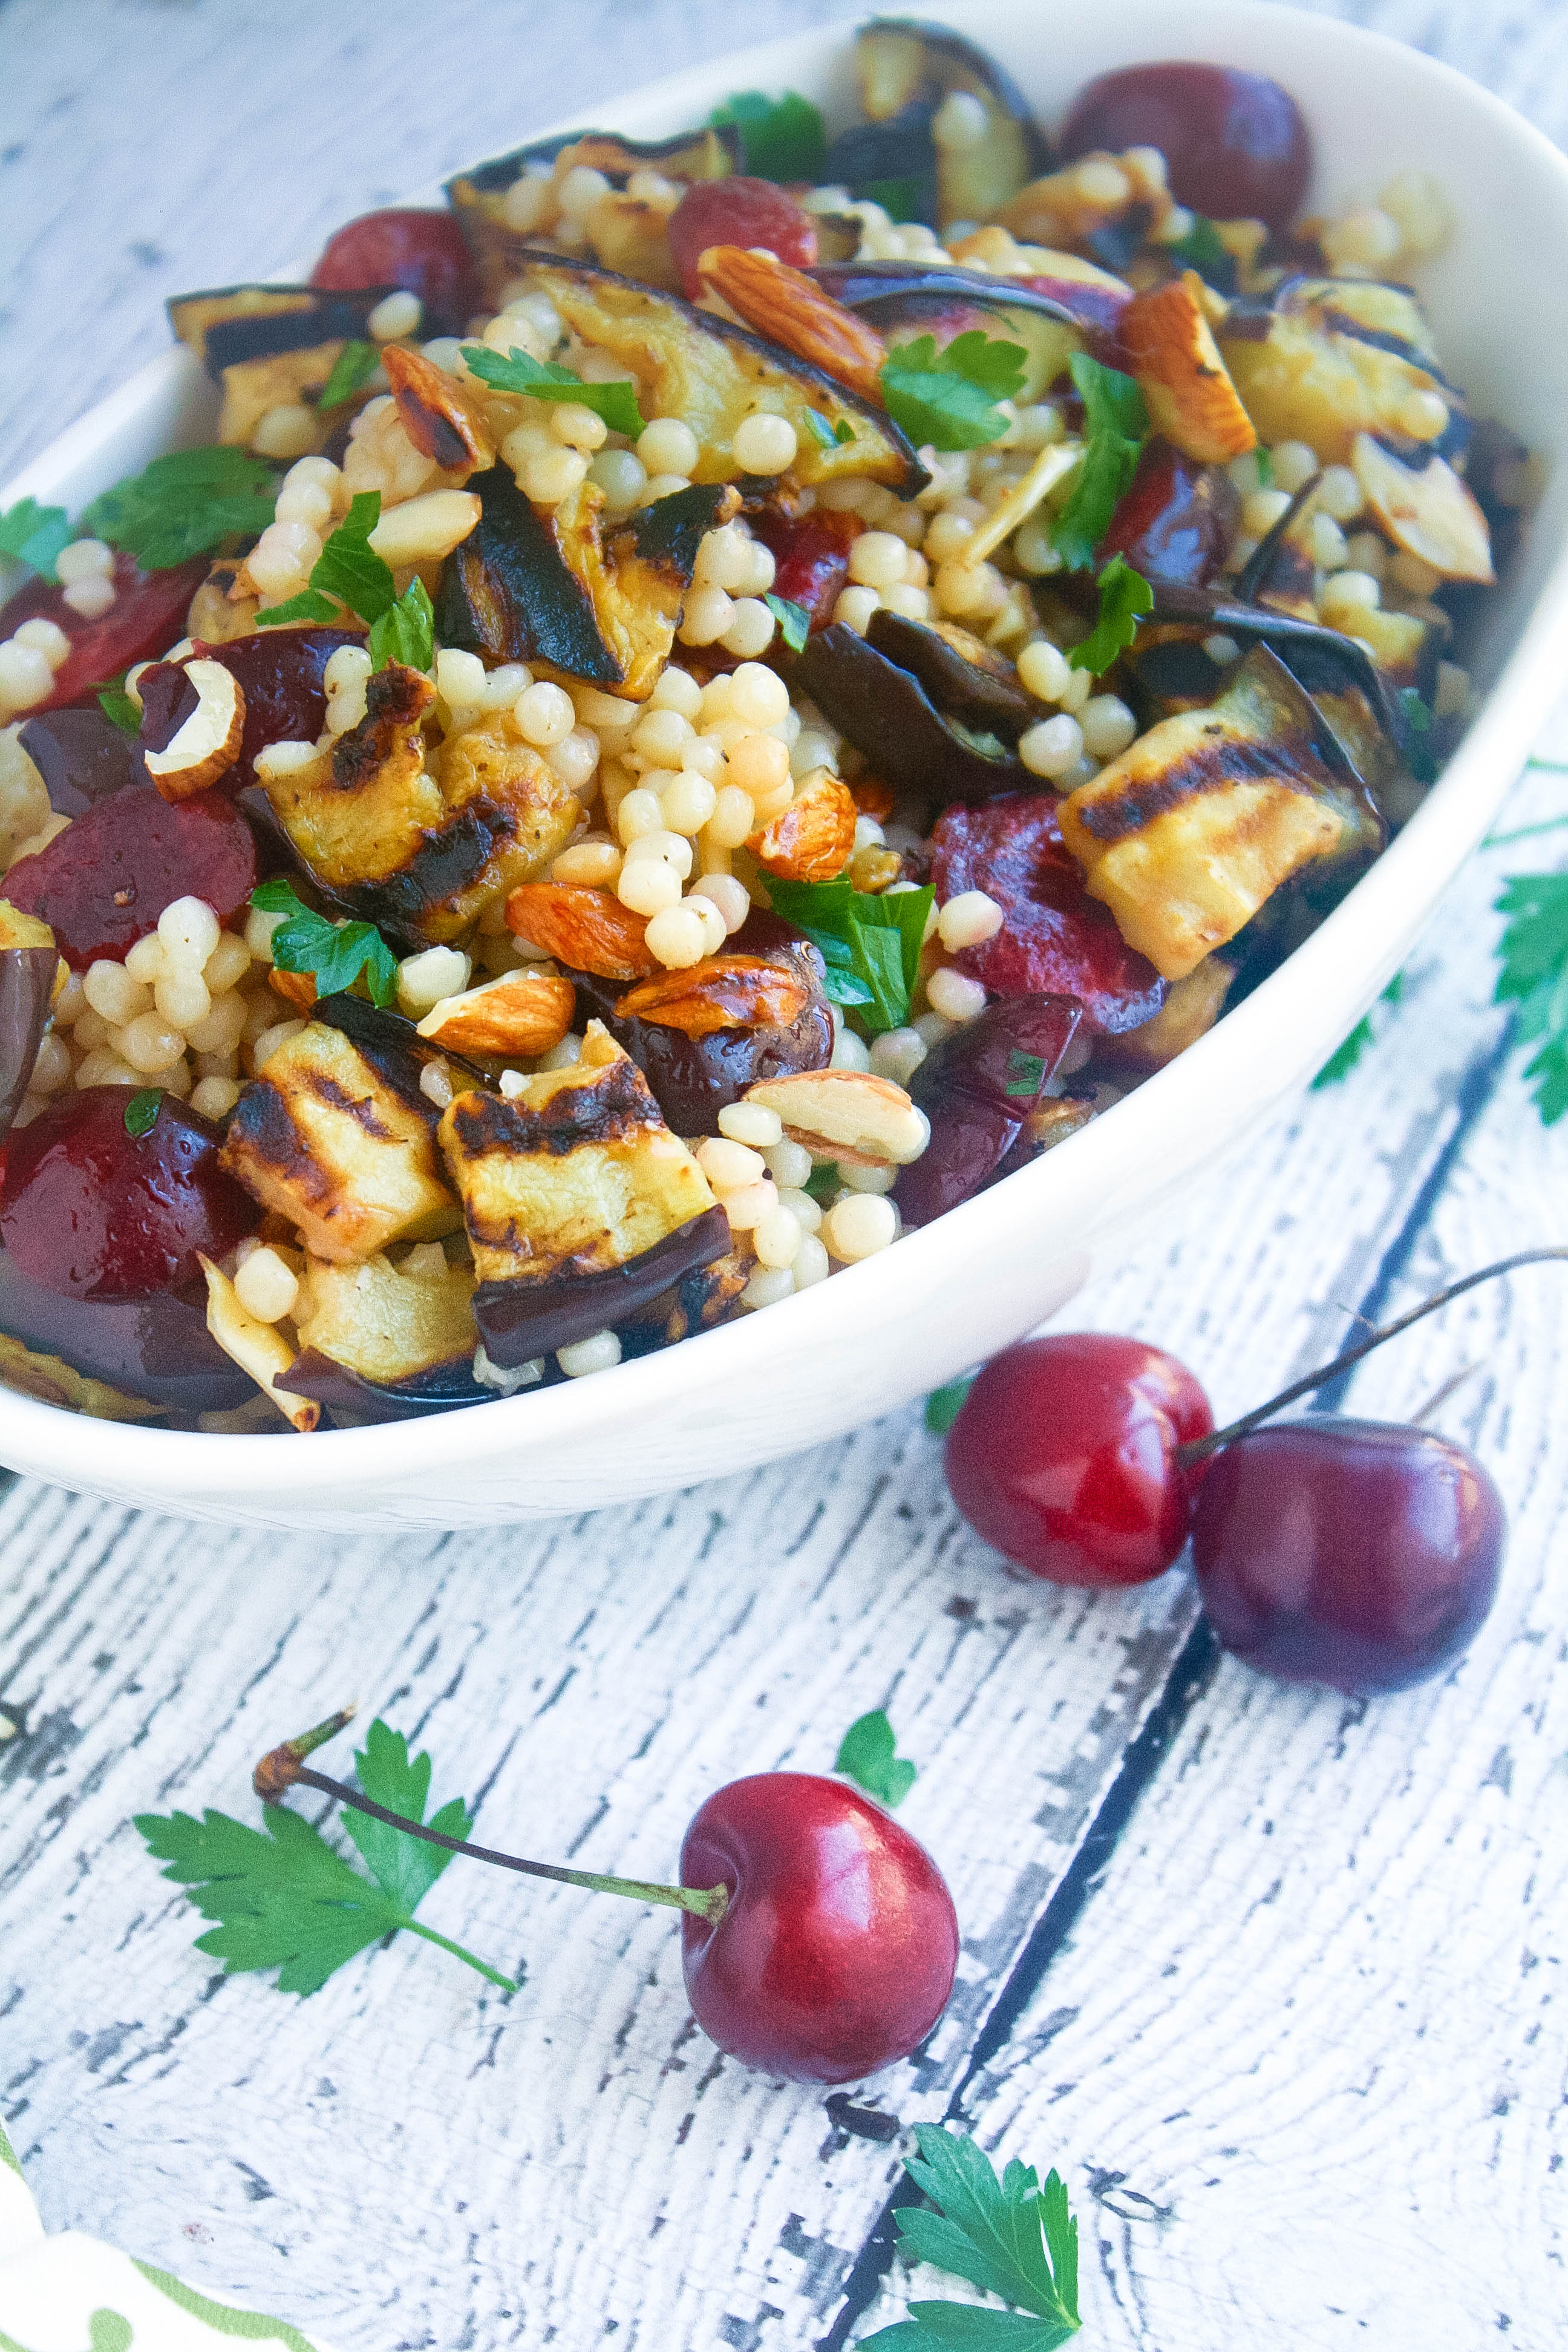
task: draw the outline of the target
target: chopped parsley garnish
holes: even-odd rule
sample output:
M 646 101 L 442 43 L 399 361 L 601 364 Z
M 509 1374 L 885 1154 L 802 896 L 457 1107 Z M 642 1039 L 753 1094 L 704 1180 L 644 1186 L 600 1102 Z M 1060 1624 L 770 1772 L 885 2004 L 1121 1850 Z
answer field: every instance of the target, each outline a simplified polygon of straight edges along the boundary
M 797 92 L 788 90 L 776 101 L 755 90 L 736 92 L 711 111 L 710 121 L 714 128 L 734 127 L 740 131 L 745 173 L 778 182 L 820 182 L 825 174 L 827 151 L 823 116 L 816 106 Z
M 929 2263 L 998 2296 L 1010 2309 L 939 2302 L 912 2303 L 906 2320 L 862 2340 L 862 2352 L 876 2345 L 895 2352 L 1055 2352 L 1081 2325 L 1078 2305 L 1078 2234 L 1064 2184 L 1053 2168 L 1042 2185 L 1034 2168 L 1010 2159 L 1000 2178 L 973 2139 L 930 2124 L 913 2126 L 920 2155 L 907 2163 L 910 2179 L 933 2207 L 910 2205 L 895 2209 L 900 2252 L 908 2261 Z
M 1110 667 L 1117 656 L 1132 644 L 1139 617 L 1152 611 L 1155 602 L 1152 585 L 1118 552 L 1104 568 L 1098 580 L 1099 611 L 1095 628 L 1068 654 L 1069 665 L 1099 676 Z
M 1274 477 L 1274 464 L 1271 451 L 1260 442 L 1254 452 L 1258 486 L 1261 488 L 1272 488 Z
M 138 1139 L 143 1138 L 151 1132 L 157 1120 L 161 1100 L 161 1091 L 156 1088 L 144 1088 L 135 1092 L 126 1106 L 124 1116 L 124 1126 L 128 1134 Z
M 877 1709 L 858 1718 L 845 1734 L 833 1769 L 853 1780 L 868 1793 L 890 1808 L 901 1801 L 917 1777 L 917 1768 L 907 1759 L 896 1757 L 896 1738 L 886 1712 Z
M 286 919 L 273 930 L 270 942 L 272 960 L 279 970 L 313 974 L 319 997 L 348 991 L 363 976 L 372 1001 L 383 1008 L 394 1003 L 396 988 L 397 958 L 374 926 L 362 920 L 336 923 L 303 906 L 288 879 L 279 877 L 258 885 L 249 903 L 265 913 L 284 914 Z
M 916 174 L 864 180 L 857 184 L 856 193 L 859 199 L 879 204 L 887 213 L 891 222 L 900 226 L 931 220 L 933 190 L 931 179 Z
M 782 640 L 790 650 L 798 653 L 805 647 L 810 628 L 810 615 L 805 607 L 791 600 L 775 595 L 770 592 L 765 594 L 763 601 L 774 615 Z
M 1498 950 L 1500 967 L 1494 993 L 1496 1003 L 1516 1002 L 1515 1041 L 1539 1046 L 1525 1068 L 1524 1077 L 1535 1080 L 1534 1097 L 1543 1125 L 1554 1125 L 1568 1110 L 1568 873 L 1510 877 L 1495 906 L 1508 919 Z
M 423 583 L 416 577 L 398 599 L 391 569 L 368 543 L 380 518 L 380 492 L 355 495 L 344 521 L 329 536 L 310 574 L 310 585 L 291 599 L 257 613 L 256 626 L 261 628 L 300 623 L 334 625 L 342 619 L 345 608 L 370 625 L 369 649 L 376 670 L 394 661 L 427 671 L 434 661 L 434 613 Z
M 888 413 L 913 444 L 949 452 L 981 447 L 1001 437 L 1009 422 L 994 404 L 1016 395 L 1025 386 L 1026 353 L 1020 345 L 989 337 L 975 328 L 958 335 L 939 352 L 932 335 L 921 336 L 890 351 L 879 374 Z
M 818 412 L 809 407 L 805 412 L 805 421 L 814 438 L 825 448 L 849 445 L 856 439 L 855 428 L 848 419 L 841 415 L 832 423 Z
M 77 535 L 98 537 L 131 553 L 144 569 L 173 569 L 197 554 L 213 551 L 233 538 L 257 539 L 274 519 L 276 476 L 267 464 L 239 448 L 219 445 L 172 452 L 153 461 L 140 475 L 128 478 L 99 496 L 78 520 Z
M 226 1974 L 279 1968 L 278 1989 L 306 1996 L 318 1990 L 337 1969 L 377 1941 L 405 1928 L 437 1945 L 507 1991 L 517 1990 L 512 1980 L 415 1919 L 416 1906 L 451 1861 L 451 1853 L 356 1811 L 344 1813 L 343 1824 L 372 1874 L 356 1870 L 310 1823 L 283 1806 L 267 1805 L 260 1831 L 208 1808 L 199 1821 L 186 1813 L 138 1815 L 134 1824 L 154 1856 L 169 1864 L 162 1875 L 184 1886 L 202 1916 L 219 1924 L 196 1939 L 196 1950 L 223 1960 Z M 360 1788 L 372 1801 L 423 1823 L 432 1770 L 428 1753 L 410 1759 L 405 1738 L 377 1719 L 355 1759 Z M 446 1835 L 466 1840 L 474 1823 L 462 1798 L 453 1798 L 434 1815 L 428 1826 Z
M 123 690 L 124 673 L 95 690 L 96 698 L 104 716 L 115 726 L 129 736 L 140 737 L 142 713 L 139 708 Z
M 65 509 L 54 507 L 41 508 L 29 496 L 0 514 L 0 555 L 12 557 L 50 583 L 58 584 L 54 562 L 62 550 L 76 536 Z
M 1150 426 L 1142 394 L 1134 379 L 1080 352 L 1068 362 L 1073 383 L 1084 404 L 1084 457 L 1053 529 L 1053 543 L 1069 571 L 1091 568 L 1097 546 L 1108 529 L 1116 507 L 1131 480 Z
M 646 425 L 638 407 L 636 383 L 629 379 L 607 383 L 587 383 L 572 369 L 552 362 L 539 362 L 515 347 L 504 356 L 479 344 L 464 344 L 460 352 L 471 373 L 494 389 L 546 400 L 572 401 L 591 409 L 610 429 L 635 440 Z
M 924 1408 L 924 1422 L 928 1431 L 944 1436 L 953 1424 L 973 1385 L 973 1376 L 965 1377 L 945 1384 L 927 1396 Z
M 1006 1084 L 1005 1092 L 1009 1097 L 1033 1099 L 1037 1096 L 1046 1077 L 1047 1065 L 1045 1057 L 1015 1047 L 1009 1054 L 1005 1068 Z
M 1398 699 L 1408 730 L 1405 756 L 1412 776 L 1418 782 L 1430 783 L 1436 779 L 1437 765 L 1430 746 L 1421 740 L 1431 733 L 1434 724 L 1434 714 L 1415 688 L 1403 688 L 1398 690 Z
M 382 362 L 379 348 L 373 342 L 351 339 L 339 352 L 320 397 L 319 412 L 328 411 L 345 403 L 356 394 Z
M 767 887 L 774 911 L 804 931 L 825 957 L 826 995 L 840 1005 L 853 1008 L 865 1034 L 872 1038 L 906 1024 L 918 973 L 920 953 L 933 895 L 930 887 L 873 895 L 858 891 L 846 878 L 816 884 L 769 877 Z
M 1215 290 L 1228 296 L 1237 292 L 1237 268 L 1236 258 L 1226 247 L 1213 221 L 1198 215 L 1184 237 L 1163 247 L 1171 257 L 1190 267 Z

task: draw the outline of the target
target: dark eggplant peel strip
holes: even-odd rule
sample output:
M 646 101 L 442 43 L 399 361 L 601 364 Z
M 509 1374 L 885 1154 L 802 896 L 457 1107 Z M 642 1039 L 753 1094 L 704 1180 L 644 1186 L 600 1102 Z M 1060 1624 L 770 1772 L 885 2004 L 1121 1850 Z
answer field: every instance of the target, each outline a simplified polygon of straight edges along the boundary
M 248 285 L 192 293 L 171 299 L 167 307 L 174 335 L 194 352 L 225 396 L 216 436 L 222 443 L 247 446 L 261 418 L 274 406 L 313 403 L 326 386 L 335 362 L 348 341 L 367 340 L 370 313 L 397 288 L 385 286 L 341 292 L 305 286 Z
M 0 1136 L 7 1132 L 26 1092 L 47 1024 L 59 961 L 56 949 L 52 946 L 0 947 Z
M 981 801 L 1001 793 L 1029 789 L 1032 780 L 1015 752 L 984 730 L 961 731 L 964 722 L 946 719 L 919 680 L 841 622 L 812 634 L 794 666 L 794 676 L 832 724 L 876 761 L 878 771 L 896 791 L 910 793 L 937 806 L 954 800 Z
M 827 178 L 868 194 L 875 191 L 867 184 L 893 179 L 915 183 L 920 216 L 944 227 L 954 221 L 988 219 L 1047 163 L 1047 145 L 1018 86 L 983 48 L 946 26 L 912 19 L 875 18 L 857 36 L 855 63 L 865 122 L 838 135 L 828 155 Z M 956 150 L 936 143 L 931 124 L 944 99 L 955 91 L 978 99 L 986 115 L 984 131 L 972 145 Z

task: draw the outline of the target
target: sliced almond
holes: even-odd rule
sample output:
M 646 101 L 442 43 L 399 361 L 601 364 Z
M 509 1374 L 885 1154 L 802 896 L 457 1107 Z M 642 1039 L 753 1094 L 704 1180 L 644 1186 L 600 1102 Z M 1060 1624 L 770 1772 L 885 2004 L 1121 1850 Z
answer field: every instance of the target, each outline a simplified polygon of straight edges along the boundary
M 747 846 L 765 871 L 782 879 L 816 882 L 833 879 L 840 874 L 853 853 L 858 810 L 849 788 L 825 766 L 812 770 L 797 782 L 790 805 L 748 839 Z
M 170 803 L 179 802 L 205 789 L 234 765 L 238 757 L 245 726 L 245 698 L 237 680 L 226 667 L 214 661 L 195 658 L 184 665 L 184 677 L 198 693 L 198 703 L 163 751 L 142 750 L 145 765 L 162 796 Z
M 1373 516 L 1397 545 L 1447 578 L 1489 584 L 1494 579 L 1487 518 L 1465 483 L 1442 458 L 1432 455 L 1419 469 L 1407 467 L 1370 433 L 1357 435 L 1352 453 L 1352 467 Z
M 322 1411 L 319 1403 L 279 1389 L 279 1382 L 293 1363 L 295 1352 L 279 1329 L 250 1316 L 241 1303 L 232 1283 L 212 1261 L 203 1255 L 200 1260 L 207 1283 L 207 1329 L 221 1349 L 251 1377 L 297 1430 L 305 1433 L 318 1429 Z
M 920 1157 L 930 1140 L 930 1123 L 903 1088 L 870 1073 L 840 1068 L 784 1075 L 756 1083 L 744 1097 L 776 1111 L 790 1139 L 804 1145 L 816 1157 L 862 1166 L 907 1165 Z
M 405 429 L 416 447 L 447 473 L 488 469 L 496 462 L 496 444 L 479 397 L 424 354 L 392 343 L 383 348 L 382 360 Z
M 746 325 L 868 399 L 881 404 L 879 373 L 887 353 L 880 335 L 855 313 L 833 299 L 816 281 L 769 254 L 734 246 L 719 246 L 703 250 L 697 264 L 700 276 Z
M 369 539 L 369 546 L 395 571 L 440 562 L 470 535 L 480 519 L 480 500 L 475 493 L 455 489 L 440 489 L 422 494 L 384 510 Z
M 268 985 L 275 993 L 298 1010 L 308 1013 L 317 1001 L 318 992 L 314 974 L 308 971 L 285 971 L 274 965 L 268 971 Z
M 450 1051 L 472 1055 L 529 1058 L 546 1054 L 561 1043 L 571 1026 L 576 995 L 572 982 L 560 975 L 526 968 L 509 972 L 464 992 L 440 999 L 418 1024 L 418 1034 Z
M 647 919 L 627 908 L 607 889 L 552 883 L 524 883 L 514 889 L 506 902 L 506 923 L 512 932 L 572 969 L 626 983 L 654 972 L 659 967 L 646 945 Z
M 616 1015 L 678 1029 L 696 1038 L 721 1030 L 769 1024 L 786 1028 L 797 1019 L 811 1001 L 811 989 L 800 972 L 785 964 L 746 954 L 719 954 L 683 969 L 655 974 L 618 1000 Z
M 1122 315 L 1121 334 L 1155 429 L 1185 456 L 1202 464 L 1223 464 L 1257 447 L 1257 435 L 1222 357 L 1207 318 L 1201 280 L 1189 269 L 1181 279 L 1136 296 Z

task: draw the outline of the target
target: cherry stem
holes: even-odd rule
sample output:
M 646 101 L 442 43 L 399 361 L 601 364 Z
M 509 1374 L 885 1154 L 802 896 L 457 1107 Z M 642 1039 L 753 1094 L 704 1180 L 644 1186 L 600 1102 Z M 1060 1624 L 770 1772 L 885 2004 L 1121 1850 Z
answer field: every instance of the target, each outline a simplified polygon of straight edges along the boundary
M 1258 1426 L 1289 1405 L 1351 1368 L 1384 1343 L 1479 1285 L 1529 1265 L 1568 1258 L 1568 1246 L 1543 1246 L 1514 1255 L 1471 1274 L 1437 1293 L 1400 1318 L 1376 1329 L 1326 1365 L 1295 1381 L 1264 1404 L 1223 1428 L 1177 1448 L 1176 1462 L 1184 1471 Z
M 679 1907 L 717 1924 L 729 1907 L 730 1891 L 723 1884 L 703 1889 L 632 1880 L 523 1859 L 451 1837 L 384 1807 L 343 1783 L 304 1765 L 303 1758 L 331 1738 L 351 1720 L 356 1710 L 352 1706 L 339 1711 L 323 1723 L 271 1750 L 255 1768 L 252 1786 L 265 1802 L 279 1802 L 287 1788 L 307 1786 L 414 1837 L 450 1851 L 527 1875 L 652 1904 Z

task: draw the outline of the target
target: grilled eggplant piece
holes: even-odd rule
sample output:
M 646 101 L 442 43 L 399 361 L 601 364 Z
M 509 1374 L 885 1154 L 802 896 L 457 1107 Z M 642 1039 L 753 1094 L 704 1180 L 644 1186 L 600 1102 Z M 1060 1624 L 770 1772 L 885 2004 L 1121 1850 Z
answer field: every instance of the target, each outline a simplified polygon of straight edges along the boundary
M 557 178 L 578 164 L 602 172 L 617 195 L 614 204 L 603 200 L 586 225 L 595 253 L 606 265 L 679 290 L 662 215 L 635 226 L 624 189 L 632 174 L 647 170 L 686 183 L 726 177 L 743 168 L 741 132 L 729 126 L 679 134 L 667 141 L 642 142 L 595 131 L 533 143 L 490 161 L 447 182 L 446 190 L 471 249 L 487 298 L 495 308 L 511 275 L 517 236 L 507 225 L 507 195 L 513 184 L 542 163 L 551 163 Z M 646 266 L 650 260 L 663 271 L 655 278 Z
M 474 1299 L 475 1315 L 488 1354 L 498 1366 L 513 1366 L 612 1327 L 690 1271 L 725 1254 L 730 1230 L 694 1158 L 665 1124 L 642 1073 L 599 1024 L 590 1023 L 578 1064 L 533 1076 L 509 1100 L 474 1090 L 457 1097 L 441 1118 L 440 1143 L 459 1193 L 480 1284 Z
M 918 623 L 887 609 L 880 609 L 872 614 L 866 637 L 875 649 L 914 677 L 943 714 L 979 734 L 993 734 L 1012 746 L 1039 718 L 1039 707 L 1019 683 L 1015 663 L 958 625 L 942 621 Z
M 1162 172 L 1151 168 L 1145 151 L 1135 149 L 1116 155 L 1100 150 L 1071 166 L 1033 180 L 1005 205 L 996 208 L 988 218 L 1020 242 L 1083 254 L 1105 269 L 1120 273 L 1170 217 L 1174 203 Z M 1079 173 L 1081 161 L 1113 167 L 1121 185 L 1117 193 L 1086 194 Z M 1118 190 L 1108 173 L 1104 181 L 1107 191 Z
M 843 623 L 812 634 L 794 667 L 794 676 L 832 724 L 875 761 L 879 771 L 897 791 L 911 793 L 934 807 L 957 799 L 978 802 L 999 793 L 1026 789 L 1031 779 L 1014 751 L 994 731 L 969 727 L 961 718 L 944 718 L 921 681 Z
M 468 1266 L 448 1263 L 443 1276 L 409 1274 L 380 1252 L 361 1265 L 347 1266 L 314 1258 L 309 1263 L 301 1304 L 309 1310 L 296 1318 L 301 1347 L 286 1377 L 289 1391 L 333 1407 L 387 1420 L 482 1401 L 487 1393 L 473 1379 L 472 1363 L 478 1339 L 471 1304 L 477 1279 Z
M 464 933 L 486 907 L 541 869 L 567 845 L 580 815 L 579 803 L 542 755 L 520 740 L 502 712 L 446 738 L 427 769 L 422 719 L 436 698 L 433 684 L 421 674 L 393 663 L 370 680 L 366 719 L 303 767 L 263 779 L 270 804 L 309 874 L 354 912 L 430 942 L 449 941 Z
M 96 1418 L 117 1422 L 139 1422 L 155 1418 L 163 1408 L 79 1371 L 56 1355 L 34 1351 L 8 1334 L 0 1333 L 0 1384 L 41 1402 Z
M 721 485 L 694 486 L 638 510 L 606 530 L 602 523 L 603 492 L 587 481 L 554 510 L 531 506 L 507 467 L 498 466 L 476 478 L 481 504 L 480 522 L 447 565 L 436 616 L 441 644 L 548 667 L 552 673 L 614 689 L 627 701 L 647 698 L 668 656 L 702 537 L 738 506 L 738 493 Z
M 19 742 L 42 776 L 53 812 L 74 818 L 137 779 L 136 755 L 130 739 L 98 709 L 63 709 L 26 719 L 20 730 Z
M 1309 622 L 1201 587 L 1156 582 L 1156 603 L 1150 621 L 1199 623 L 1205 635 L 1218 632 L 1247 644 L 1260 640 L 1268 644 L 1310 694 L 1317 698 L 1327 688 L 1357 690 L 1364 698 L 1381 730 L 1402 757 L 1408 748 L 1409 722 L 1381 668 L 1363 644 L 1317 621 Z M 1390 614 L 1384 617 L 1391 621 L 1408 617 Z
M 1164 1066 L 1212 1027 L 1220 1015 L 1236 976 L 1235 967 L 1218 956 L 1208 956 L 1171 988 L 1155 1016 L 1139 1027 L 1096 1042 L 1095 1064 L 1150 1073 Z
M 204 1305 L 167 1290 L 135 1301 L 89 1302 L 47 1290 L 24 1275 L 9 1254 L 0 1251 L 0 1328 L 8 1341 L 0 1375 L 27 1392 L 84 1411 L 105 1412 L 105 1401 L 88 1402 L 89 1392 L 103 1383 L 105 1398 L 142 1399 L 150 1410 L 192 1412 L 226 1410 L 244 1404 L 253 1392 L 249 1378 L 237 1370 L 207 1332 Z M 62 1362 L 71 1377 L 68 1381 L 54 1367 Z M 46 1381 L 62 1393 L 43 1395 Z M 107 1417 L 131 1417 L 113 1411 Z
M 818 265 L 809 273 L 831 298 L 877 327 L 890 349 L 929 333 L 941 350 L 959 335 L 975 330 L 1013 341 L 1025 352 L 1025 384 L 1016 397 L 1020 404 L 1036 402 L 1066 371 L 1072 354 L 1091 342 L 1102 348 L 1109 340 L 1095 300 L 1091 318 L 1067 295 L 951 268 L 936 269 L 916 261 Z M 1130 289 L 1121 289 L 1121 300 L 1131 300 Z
M 370 313 L 395 288 L 387 286 L 342 292 L 305 286 L 249 285 L 195 293 L 172 299 L 167 307 L 174 335 L 194 352 L 224 395 L 217 438 L 225 443 L 247 446 L 261 418 L 273 407 L 285 404 L 315 405 L 346 342 L 366 340 Z
M 0 1137 L 8 1129 L 26 1092 L 48 1020 L 53 992 L 61 964 L 51 939 L 49 945 L 0 946 Z M 21 924 L 36 919 L 19 916 L 13 919 Z M 46 925 L 36 926 L 48 937 Z
M 229 1122 L 219 1162 L 262 1202 L 298 1227 L 312 1255 L 339 1264 L 363 1261 L 397 1240 L 436 1238 L 458 1227 L 461 1214 L 444 1181 L 435 1140 L 437 1107 L 418 1090 L 416 1063 L 400 1064 L 393 1053 L 364 1050 L 331 1021 L 315 1018 L 269 1056 L 260 1077 L 244 1090 Z
M 826 168 L 830 181 L 845 181 L 859 195 L 876 195 L 878 182 L 912 180 L 917 216 L 944 226 L 954 221 L 988 219 L 1045 163 L 1047 144 L 1018 87 L 982 48 L 948 26 L 914 20 L 878 17 L 861 29 L 856 40 L 856 68 L 865 124 L 842 133 L 830 151 Z M 984 138 L 958 151 L 936 144 L 931 122 L 946 96 L 962 91 L 979 100 L 988 117 Z
M 1324 463 L 1350 463 L 1358 433 L 1390 436 L 1405 446 L 1400 412 L 1414 392 L 1439 392 L 1450 410 L 1450 426 L 1432 446 L 1447 457 L 1462 446 L 1468 429 L 1463 394 L 1444 379 L 1424 315 L 1410 289 L 1375 282 L 1297 277 L 1280 285 L 1268 308 L 1236 302 L 1215 331 L 1225 363 L 1260 440 L 1270 445 L 1290 437 L 1306 441 Z
M 700 454 L 695 478 L 701 484 L 746 479 L 732 452 L 733 434 L 745 416 L 762 408 L 784 415 L 796 430 L 798 452 L 790 473 L 805 487 L 850 477 L 876 479 L 910 499 L 929 479 L 912 447 L 881 408 L 773 342 L 668 294 L 604 269 L 544 252 L 521 239 L 507 245 L 507 282 L 516 289 L 543 293 L 584 342 L 621 362 L 638 385 L 644 415 L 682 417 L 696 436 Z M 840 421 L 848 430 L 846 441 L 834 436 Z
M 1262 646 L 1253 648 L 1215 705 L 1163 720 L 1059 804 L 1062 838 L 1086 871 L 1089 894 L 1110 906 L 1123 937 L 1169 981 L 1181 981 L 1210 952 L 1234 937 L 1281 884 L 1315 861 L 1375 855 L 1384 833 L 1363 789 L 1330 759 L 1322 725 L 1310 698 L 1278 657 Z

